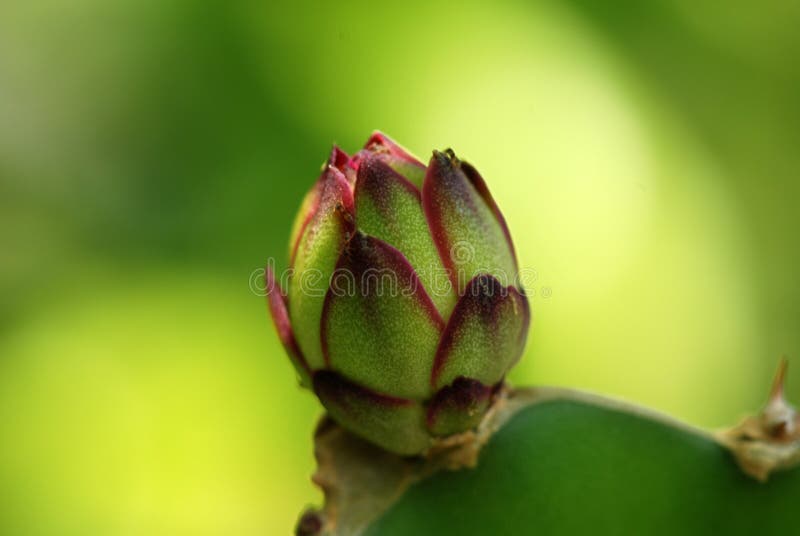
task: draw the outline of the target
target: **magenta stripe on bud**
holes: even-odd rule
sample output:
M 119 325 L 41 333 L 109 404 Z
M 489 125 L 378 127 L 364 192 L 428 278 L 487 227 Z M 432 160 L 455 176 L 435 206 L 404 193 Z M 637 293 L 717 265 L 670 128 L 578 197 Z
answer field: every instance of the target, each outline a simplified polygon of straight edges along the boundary
M 406 406 L 413 405 L 412 401 L 379 393 L 356 384 L 345 379 L 342 375 L 330 370 L 320 370 L 315 373 L 313 377 L 314 392 L 319 396 L 327 401 L 333 402 L 343 408 L 349 408 L 355 400 L 375 405 L 391 407 Z
M 291 325 L 287 309 L 286 298 L 278 282 L 275 278 L 273 268 L 267 265 L 265 274 L 268 303 L 271 313 L 279 338 L 290 357 L 294 362 L 296 366 L 307 374 L 311 374 L 311 370 L 297 344 Z

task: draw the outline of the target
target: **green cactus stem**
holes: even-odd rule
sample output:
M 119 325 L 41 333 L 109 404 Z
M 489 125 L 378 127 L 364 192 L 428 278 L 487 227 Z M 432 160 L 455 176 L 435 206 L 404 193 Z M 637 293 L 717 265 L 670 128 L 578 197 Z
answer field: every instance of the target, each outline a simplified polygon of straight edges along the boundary
M 505 392 L 476 430 L 423 458 L 394 456 L 350 434 L 325 418 L 314 435 L 319 468 L 313 479 L 325 491 L 326 505 L 322 511 L 307 510 L 298 526 L 298 535 L 399 535 L 638 534 L 796 534 L 800 520 L 800 469 L 794 469 L 800 457 L 800 435 L 794 427 L 799 417 L 782 397 L 782 388 L 775 388 L 764 411 L 731 429 L 714 433 L 695 428 L 660 414 L 636 406 L 573 390 L 541 387 Z

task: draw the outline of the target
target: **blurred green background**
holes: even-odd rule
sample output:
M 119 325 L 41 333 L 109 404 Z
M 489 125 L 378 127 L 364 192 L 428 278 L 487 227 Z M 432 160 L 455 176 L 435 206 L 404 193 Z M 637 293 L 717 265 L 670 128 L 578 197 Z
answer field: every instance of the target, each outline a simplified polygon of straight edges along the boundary
M 512 375 L 513 382 L 569 385 L 631 399 L 703 426 L 724 426 L 760 404 L 779 356 L 800 356 L 800 209 L 800 4 L 788 1 L 705 3 L 688 0 L 525 2 L 290 3 L 154 0 L 44 0 L 3 2 L 0 13 L 0 533 L 12 535 L 245 535 L 289 533 L 300 508 L 321 498 L 308 479 L 313 469 L 310 435 L 320 410 L 312 395 L 300 391 L 268 317 L 264 300 L 250 291 L 251 275 L 272 256 L 284 267 L 290 219 L 334 140 L 352 152 L 378 127 L 426 159 L 431 149 L 451 146 L 480 169 L 509 221 L 533 298 L 534 324 L 525 358 Z M 793 375 L 789 387 L 800 400 L 800 374 Z

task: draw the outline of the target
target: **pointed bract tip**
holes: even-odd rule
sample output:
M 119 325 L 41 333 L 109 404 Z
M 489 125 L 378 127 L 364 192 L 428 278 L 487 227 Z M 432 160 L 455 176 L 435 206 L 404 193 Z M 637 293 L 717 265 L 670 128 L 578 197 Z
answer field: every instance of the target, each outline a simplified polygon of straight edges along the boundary
M 773 381 L 768 400 L 761 414 L 763 429 L 772 437 L 778 439 L 785 439 L 794 438 L 797 432 L 798 416 L 796 409 L 785 399 L 784 393 L 785 383 L 788 367 L 788 360 L 784 357 L 780 362 Z
M 365 143 L 361 152 L 367 152 L 387 154 L 401 161 L 418 166 L 425 167 L 423 163 L 404 147 L 393 140 L 392 138 L 380 131 L 375 130 Z
M 460 161 L 451 148 L 449 148 L 443 151 L 434 150 L 432 156 L 430 165 L 433 166 L 435 165 L 444 169 L 454 169 L 460 166 Z
M 366 150 L 378 150 L 383 149 L 396 154 L 398 156 L 403 155 L 408 156 L 407 151 L 403 148 L 389 136 L 379 130 L 375 130 L 366 141 L 363 148 Z
M 349 155 L 338 147 L 335 143 L 332 147 L 330 156 L 322 168 L 329 167 L 333 167 L 340 171 L 340 172 L 344 172 L 346 166 L 350 159 Z
M 353 184 L 345 172 L 350 172 L 349 169 L 342 170 L 332 164 L 328 164 L 320 179 L 320 207 L 325 207 L 328 211 L 332 210 L 340 215 L 345 221 L 348 227 L 352 227 L 354 213 Z M 353 175 L 354 178 L 354 173 L 347 173 Z
M 781 358 L 774 378 L 767 403 L 784 398 L 784 389 L 788 368 L 788 360 L 785 356 Z
M 368 148 L 374 144 L 379 144 L 383 145 L 389 143 L 393 143 L 390 137 L 381 131 L 376 129 L 371 134 L 364 146 L 364 148 Z

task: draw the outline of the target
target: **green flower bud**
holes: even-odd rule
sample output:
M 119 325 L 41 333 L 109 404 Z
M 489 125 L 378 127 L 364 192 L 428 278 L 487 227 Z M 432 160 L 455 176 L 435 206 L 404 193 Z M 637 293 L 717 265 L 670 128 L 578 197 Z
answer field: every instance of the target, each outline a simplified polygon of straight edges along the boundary
M 438 438 L 466 431 L 478 425 L 509 370 L 522 355 L 530 319 L 529 303 L 518 281 L 515 253 L 506 222 L 477 171 L 450 151 L 434 151 L 428 167 L 383 134 L 375 132 L 361 151 L 350 157 L 335 146 L 321 176 L 303 202 L 291 233 L 288 289 L 280 288 L 270 267 L 267 271 L 268 302 L 280 337 L 304 385 L 313 389 L 330 415 L 346 429 L 390 451 L 404 455 L 421 454 Z

